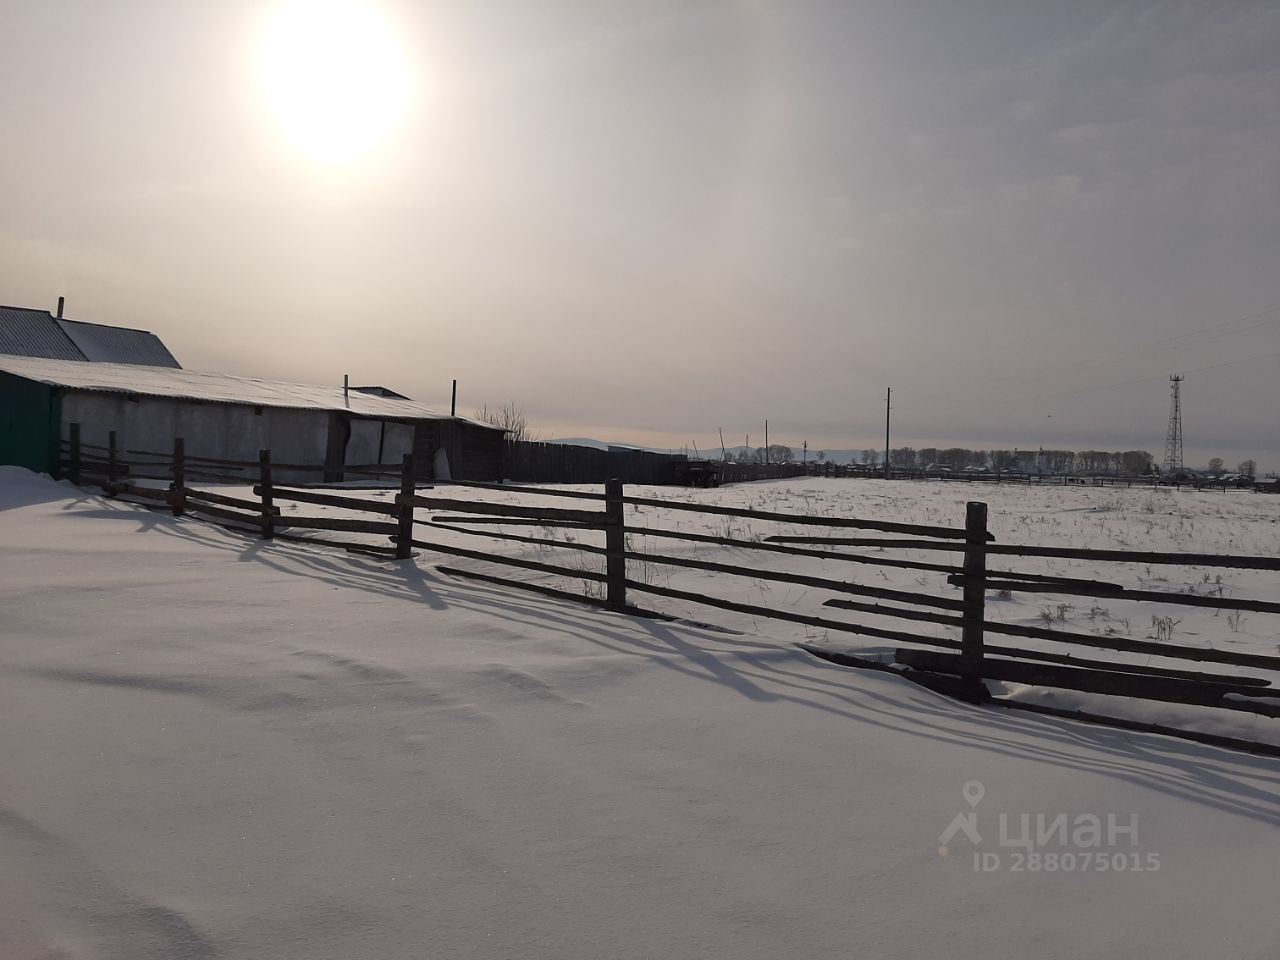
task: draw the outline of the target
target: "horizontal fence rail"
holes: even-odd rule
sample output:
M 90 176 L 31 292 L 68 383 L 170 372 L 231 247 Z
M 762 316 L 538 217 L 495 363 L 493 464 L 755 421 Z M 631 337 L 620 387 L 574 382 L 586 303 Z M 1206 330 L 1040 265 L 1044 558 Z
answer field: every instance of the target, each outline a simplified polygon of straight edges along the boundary
M 73 479 L 99 484 L 107 492 L 180 515 L 191 514 L 252 534 L 401 559 L 418 550 L 512 570 L 509 576 L 453 565 L 439 568 L 456 576 L 620 611 L 656 615 L 633 605 L 628 598 L 643 595 L 901 644 L 884 664 L 930 687 L 980 702 L 990 697 L 983 682 L 992 680 L 1280 716 L 1280 692 L 1269 677 L 1228 671 L 1280 672 L 1280 656 L 1186 644 L 991 620 L 986 615 L 986 594 L 993 591 L 1191 606 L 1219 610 L 1280 614 L 1280 602 L 1195 591 L 1133 589 L 1104 574 L 1095 579 L 993 568 L 992 558 L 1022 557 L 1089 561 L 1101 567 L 1143 563 L 1277 572 L 1280 557 L 1050 547 L 992 542 L 984 503 L 970 503 L 962 527 L 879 519 L 780 512 L 626 494 L 622 482 L 610 480 L 601 492 L 473 481 L 446 482 L 460 494 L 421 493 L 410 455 L 397 465 L 375 464 L 341 469 L 397 479 L 398 493 L 368 497 L 277 481 L 274 470 L 329 472 L 323 467 L 275 463 L 265 449 L 255 462 L 186 455 L 181 439 L 170 454 L 117 449 L 114 432 L 105 447 L 81 443 L 74 428 L 61 461 Z M 899 628 L 754 603 L 656 582 L 651 567 L 742 578 L 759 584 L 778 583 L 819 591 L 824 609 L 902 623 Z M 946 596 L 776 568 L 792 558 L 940 574 L 959 594 Z M 648 520 L 650 510 L 750 520 L 773 525 L 828 528 L 832 534 L 773 533 L 747 537 L 675 529 Z M 1171 665 L 1088 659 L 1070 650 L 1078 647 L 1169 661 Z M 493 549 L 500 542 L 556 554 L 556 562 Z M 1033 640 L 1051 649 L 1026 649 L 985 642 L 990 635 Z M 904 549 L 959 554 L 932 561 L 891 555 Z M 199 488 L 210 481 L 248 486 L 251 494 Z M 959 636 L 931 636 L 911 624 L 953 628 Z M 429 536 L 431 531 L 477 541 L 475 548 Z M 579 581 L 581 593 L 539 581 L 545 579 Z M 1223 672 L 1178 668 L 1175 661 L 1206 664 Z M 344 512 L 296 514 L 294 504 Z M 850 529 L 899 535 L 895 537 L 840 535 Z M 654 539 L 672 542 L 665 553 L 647 546 Z M 134 483 L 138 479 L 166 482 L 167 490 Z M 315 531 L 375 539 L 322 538 Z M 580 501 L 584 507 L 546 505 L 545 501 Z M 501 491 L 506 500 L 485 500 L 483 491 Z

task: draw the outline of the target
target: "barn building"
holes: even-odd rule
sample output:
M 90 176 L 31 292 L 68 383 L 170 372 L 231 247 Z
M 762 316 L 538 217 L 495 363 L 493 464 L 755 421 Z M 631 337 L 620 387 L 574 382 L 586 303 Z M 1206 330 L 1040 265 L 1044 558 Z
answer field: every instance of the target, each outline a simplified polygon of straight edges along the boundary
M 454 480 L 500 480 L 503 473 L 504 431 L 488 424 L 442 414 L 406 398 L 334 386 L 311 385 L 192 371 L 179 368 L 0 355 L 0 462 L 53 473 L 58 461 L 58 441 L 69 439 L 71 423 L 79 423 L 81 442 L 105 447 L 113 430 L 119 450 L 172 451 L 174 438 L 181 437 L 188 455 L 254 462 L 260 449 L 270 449 L 274 462 L 326 467 L 324 478 L 331 481 L 341 480 L 344 466 L 399 462 L 405 453 L 413 453 L 416 475 L 424 479 L 435 477 L 444 462 Z M 292 475 L 280 469 L 279 480 L 318 479 L 314 473 Z
M 325 480 L 342 480 L 344 466 L 399 463 L 405 453 L 412 453 L 418 478 L 436 478 L 446 468 L 453 479 L 502 480 L 506 447 L 504 431 L 486 423 L 442 414 L 387 388 L 311 385 L 185 370 L 158 337 L 149 332 L 63 319 L 61 297 L 57 312 L 0 306 L 0 462 L 55 474 L 59 460 L 59 441 L 69 439 L 71 423 L 79 423 L 82 443 L 104 446 L 113 430 L 120 450 L 172 452 L 174 438 L 182 437 L 188 455 L 255 462 L 259 449 L 270 449 L 275 462 L 325 468 Z M 319 479 L 314 472 L 277 470 L 279 480 Z

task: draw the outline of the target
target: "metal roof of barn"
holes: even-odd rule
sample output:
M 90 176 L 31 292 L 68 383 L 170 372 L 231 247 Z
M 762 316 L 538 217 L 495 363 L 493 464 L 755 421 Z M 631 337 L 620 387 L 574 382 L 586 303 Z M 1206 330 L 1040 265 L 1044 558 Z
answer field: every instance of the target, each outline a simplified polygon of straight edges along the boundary
M 347 412 L 354 416 L 379 419 L 455 419 L 487 429 L 502 429 L 479 421 L 459 417 L 453 418 L 413 401 L 351 391 L 345 395 L 341 386 L 312 385 L 202 372 L 177 368 L 0 355 L 0 371 L 55 387 L 86 392 L 122 394 L 240 405 Z
M 52 359 L 75 360 L 85 360 L 84 355 L 48 311 L 0 306 L 0 353 Z
M 182 366 L 156 335 L 144 330 L 116 327 L 58 318 L 57 323 L 88 361 L 176 368 Z
M 56 359 L 117 363 L 178 368 L 180 364 L 157 336 L 145 330 L 116 327 L 56 317 L 46 310 L 5 306 L 0 306 L 0 354 Z

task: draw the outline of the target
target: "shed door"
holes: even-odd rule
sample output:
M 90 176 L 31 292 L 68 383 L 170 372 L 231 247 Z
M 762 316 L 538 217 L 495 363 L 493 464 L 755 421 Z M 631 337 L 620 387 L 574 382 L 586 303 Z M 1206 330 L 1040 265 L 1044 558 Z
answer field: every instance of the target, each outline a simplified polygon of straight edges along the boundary
M 54 473 L 57 465 L 60 412 L 59 398 L 51 387 L 0 372 L 0 464 L 22 466 L 38 472 Z

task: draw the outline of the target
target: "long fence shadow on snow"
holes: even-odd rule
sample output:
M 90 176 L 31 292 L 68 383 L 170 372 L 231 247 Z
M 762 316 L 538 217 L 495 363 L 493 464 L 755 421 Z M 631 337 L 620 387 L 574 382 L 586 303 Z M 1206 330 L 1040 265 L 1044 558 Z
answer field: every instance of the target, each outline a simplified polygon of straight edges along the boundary
M 1280 763 L 1153 734 L 1121 732 L 1048 717 L 1012 715 L 1001 709 L 960 703 L 891 676 L 858 674 L 779 642 L 587 608 L 577 608 L 546 598 L 516 594 L 495 585 L 459 581 L 423 568 L 414 561 L 396 561 L 345 555 L 326 547 L 278 543 L 210 524 L 175 518 L 124 503 L 100 500 L 93 509 L 80 502 L 69 507 L 84 515 L 135 523 L 137 532 L 176 538 L 192 545 L 234 555 L 239 562 L 259 564 L 282 575 L 314 578 L 330 586 L 435 609 L 482 613 L 510 625 L 515 636 L 525 624 L 535 623 L 609 653 L 644 659 L 650 665 L 724 687 L 749 700 L 762 703 L 785 703 L 817 711 L 852 725 L 848 736 L 856 738 L 858 725 L 867 725 L 958 747 L 1111 777 L 1261 822 L 1280 825 Z

